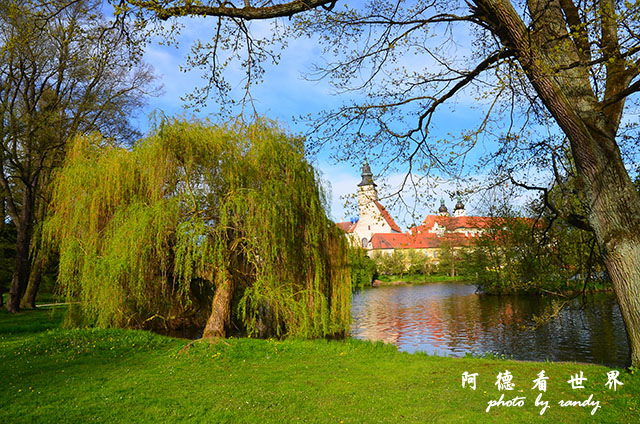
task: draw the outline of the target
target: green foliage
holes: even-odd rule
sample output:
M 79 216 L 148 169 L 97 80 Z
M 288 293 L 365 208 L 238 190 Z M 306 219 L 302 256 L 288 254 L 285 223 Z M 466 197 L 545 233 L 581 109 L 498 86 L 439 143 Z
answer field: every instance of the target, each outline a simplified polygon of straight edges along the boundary
M 399 268 L 400 258 L 404 256 L 402 251 L 397 250 L 391 253 L 376 251 L 372 254 L 372 259 L 375 263 L 378 270 L 380 274 L 385 275 L 399 274 L 405 270 Z
M 388 270 L 386 267 L 385 260 L 385 256 L 387 256 L 383 254 L 379 251 L 374 251 L 371 255 L 371 259 L 374 263 L 376 267 L 377 272 L 382 276 L 383 275 L 388 275 Z
M 17 313 L 21 298 L 26 291 L 25 301 L 30 302 L 38 287 L 48 291 L 52 266 L 39 252 L 41 227 L 50 199 L 52 170 L 61 165 L 65 157 L 69 139 L 76 135 L 99 131 L 120 142 L 131 142 L 140 135 L 134 126 L 135 111 L 145 105 L 147 96 L 154 93 L 152 72 L 142 61 L 142 47 L 147 44 L 141 37 L 142 31 L 128 33 L 128 24 L 113 21 L 102 13 L 102 2 L 97 0 L 60 0 L 38 1 L 5 0 L 0 3 L 0 117 L 0 154 L 2 158 L 0 198 L 4 220 L 11 219 L 18 232 L 15 260 L 15 276 L 9 308 Z M 43 272 L 43 284 L 36 284 Z
M 269 334 L 314 337 L 346 333 L 349 324 L 351 283 L 347 265 L 347 241 L 326 217 L 316 173 L 304 159 L 302 140 L 288 136 L 274 126 L 264 122 L 247 125 L 214 126 L 206 122 L 161 122 L 150 138 L 140 141 L 131 151 L 111 146 L 98 136 L 76 138 L 64 167 L 58 174 L 52 207 L 54 212 L 46 226 L 47 239 L 58 243 L 60 252 L 59 281 L 67 296 L 79 296 L 84 320 L 100 326 L 147 328 L 163 324 L 170 325 L 188 317 L 201 326 L 211 301 L 202 286 L 213 288 L 232 282 L 235 289 L 233 325 L 251 336 L 264 331 Z
M 455 276 L 457 269 L 459 266 L 459 254 L 453 246 L 446 240 L 442 240 L 438 254 L 438 265 L 437 269 L 439 274 L 444 275 Z
M 586 232 L 556 221 L 550 227 L 543 221 L 507 216 L 493 219 L 492 225 L 480 236 L 476 239 L 472 248 L 463 253 L 462 268 L 461 272 L 473 279 L 483 292 L 495 294 L 525 292 L 536 293 L 554 291 L 581 290 L 586 279 L 603 276 L 604 266 L 598 263 L 592 237 Z
M 407 259 L 409 266 L 408 273 L 411 274 L 427 275 L 431 274 L 432 269 L 432 265 L 430 260 L 428 256 L 423 252 L 414 249 L 410 249 L 407 254 Z
M 379 285 L 383 286 L 394 285 L 401 283 L 414 285 L 434 283 L 457 282 L 468 284 L 468 278 L 464 276 L 459 276 L 451 277 L 450 275 L 428 274 L 417 274 L 407 273 L 402 276 L 393 274 L 380 276 L 379 279 Z
M 376 263 L 367 255 L 367 251 L 357 246 L 349 248 L 349 264 L 351 272 L 351 278 L 352 290 L 359 290 L 371 286 L 372 282 L 376 278 L 378 273 Z
M 401 279 L 405 273 L 422 275 L 431 274 L 434 266 L 428 256 L 423 252 L 413 249 L 402 250 L 398 249 L 389 254 L 377 251 L 372 254 L 372 259 L 375 263 L 380 274 L 388 276 L 391 275 L 397 275 Z
M 407 265 L 406 262 L 406 255 L 403 250 L 395 249 L 391 254 L 386 256 L 386 266 L 388 271 L 392 274 L 397 274 L 401 276 L 406 272 Z
M 490 226 L 475 241 L 470 250 L 464 252 L 463 266 L 463 272 L 469 276 L 474 277 L 480 290 L 489 293 L 510 293 L 528 290 L 528 279 L 540 275 L 539 271 L 534 273 L 533 271 L 539 265 L 539 257 L 535 251 L 535 241 L 531 239 L 532 231 L 532 221 L 511 216 L 493 218 Z

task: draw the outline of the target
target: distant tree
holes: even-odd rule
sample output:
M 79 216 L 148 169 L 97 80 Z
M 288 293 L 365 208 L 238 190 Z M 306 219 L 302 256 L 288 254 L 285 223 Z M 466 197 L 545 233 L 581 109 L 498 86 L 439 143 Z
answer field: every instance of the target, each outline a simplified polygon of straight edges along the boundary
M 162 122 L 149 138 L 142 140 L 131 150 L 113 147 L 99 136 L 75 138 L 66 163 L 56 176 L 51 218 L 45 226 L 47 239 L 58 244 L 60 253 L 58 282 L 68 295 L 79 298 L 84 320 L 103 326 L 157 328 L 177 326 L 186 321 L 204 328 L 203 337 L 225 337 L 231 331 L 249 335 L 315 337 L 345 335 L 350 323 L 351 282 L 346 237 L 326 216 L 325 200 L 314 169 L 305 161 L 302 139 L 290 137 L 267 123 L 218 127 L 207 122 Z
M 479 289 L 487 293 L 498 294 L 512 293 L 529 290 L 531 282 L 535 279 L 542 281 L 546 280 L 543 274 L 547 270 L 541 267 L 542 262 L 540 254 L 541 249 L 535 249 L 538 245 L 533 235 L 530 222 L 516 217 L 505 211 L 505 216 L 496 216 L 492 218 L 491 223 L 480 236 L 474 239 L 469 249 L 463 253 L 463 264 L 462 272 L 471 277 L 475 278 Z
M 452 277 L 456 276 L 457 263 L 459 259 L 458 253 L 454 246 L 447 240 L 443 239 L 440 244 L 440 247 L 438 253 L 438 272 L 444 275 L 448 275 Z
M 390 253 L 374 251 L 371 258 L 376 265 L 376 267 L 379 273 L 385 275 L 399 275 L 401 278 L 408 269 L 407 256 L 403 250 L 397 249 Z
M 407 260 L 409 268 L 408 271 L 411 274 L 420 274 L 422 275 L 430 273 L 431 265 L 430 261 L 428 257 L 425 253 L 415 249 L 408 249 Z
M 475 279 L 480 289 L 488 293 L 541 292 L 559 292 L 570 286 L 573 291 L 596 274 L 600 276 L 604 267 L 592 234 L 569 225 L 564 221 L 551 219 L 551 215 L 545 214 L 538 220 L 514 216 L 509 210 L 504 210 L 501 216 L 494 217 L 490 225 L 479 237 L 475 238 L 469 250 L 464 253 L 464 273 Z M 545 207 L 539 199 L 534 205 L 536 209 Z
M 407 255 L 404 250 L 400 249 L 395 249 L 391 255 L 389 255 L 389 264 L 390 270 L 392 274 L 397 275 L 402 278 L 406 272 L 408 268 L 407 259 Z
M 371 285 L 373 281 L 376 277 L 378 272 L 376 266 L 376 262 L 369 257 L 365 249 L 356 246 L 354 247 L 350 247 L 349 252 L 349 265 L 351 273 L 352 290 L 360 290 Z
M 133 111 L 140 107 L 151 90 L 152 73 L 141 61 L 141 40 L 135 38 L 122 22 L 105 19 L 100 12 L 102 3 L 98 0 L 51 0 L 42 2 L 7 0 L 0 3 L 0 186 L 2 192 L 3 220 L 9 217 L 17 231 L 15 265 L 7 306 L 8 311 L 17 312 L 30 280 L 32 263 L 40 271 L 46 262 L 33 238 L 46 211 L 51 171 L 63 161 L 68 140 L 76 134 L 100 130 L 112 142 L 132 141 L 137 135 L 129 123 Z M 26 304 L 34 307 L 39 278 L 33 279 Z
M 460 273 L 472 281 L 483 291 L 488 291 L 488 287 L 501 281 L 499 278 L 500 266 L 500 262 L 492 261 L 493 257 L 493 249 L 490 250 L 488 246 L 480 242 L 480 237 L 468 248 L 461 253 L 461 260 Z
M 374 251 L 371 255 L 371 259 L 374 263 L 376 267 L 378 273 L 384 275 L 388 275 L 391 273 L 387 264 L 387 255 L 379 251 Z

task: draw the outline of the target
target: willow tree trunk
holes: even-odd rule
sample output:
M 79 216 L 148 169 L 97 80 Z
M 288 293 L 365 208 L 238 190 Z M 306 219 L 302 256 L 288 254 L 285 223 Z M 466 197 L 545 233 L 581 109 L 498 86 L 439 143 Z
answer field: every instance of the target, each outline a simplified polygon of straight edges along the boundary
M 220 337 L 224 338 L 226 335 L 226 330 L 230 322 L 231 308 L 231 304 L 233 292 L 233 283 L 231 278 L 227 275 L 224 282 L 217 287 L 214 296 L 212 303 L 212 309 L 202 336 L 204 338 L 215 338 Z
M 526 4 L 532 23 L 527 26 L 509 0 L 473 0 L 477 7 L 474 13 L 489 26 L 518 61 L 541 101 L 557 122 L 569 141 L 579 180 L 586 202 L 587 218 L 599 245 L 619 303 L 629 339 L 631 365 L 640 367 L 640 196 L 626 171 L 616 139 L 625 103 L 625 91 L 635 76 L 633 69 L 627 69 L 626 59 L 620 52 L 615 14 L 600 10 L 600 38 L 602 53 L 608 57 L 604 79 L 605 92 L 598 97 L 592 87 L 589 46 L 581 42 L 583 35 L 579 28 L 571 24 L 575 10 L 571 1 L 545 0 L 528 0 Z
M 28 285 L 30 273 L 30 251 L 33 223 L 33 209 L 34 203 L 32 193 L 30 189 L 25 187 L 23 193 L 22 206 L 19 220 L 16 224 L 17 235 L 16 242 L 16 259 L 14 273 L 7 303 L 7 310 L 12 313 L 16 313 L 20 311 L 20 303 Z

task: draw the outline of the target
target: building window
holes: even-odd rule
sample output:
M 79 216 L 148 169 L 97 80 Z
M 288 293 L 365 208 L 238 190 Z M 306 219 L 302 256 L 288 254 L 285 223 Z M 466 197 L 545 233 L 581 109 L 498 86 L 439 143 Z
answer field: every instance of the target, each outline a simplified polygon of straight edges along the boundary
M 362 246 L 363 248 L 367 248 L 368 243 L 368 239 L 366 238 L 362 238 Z

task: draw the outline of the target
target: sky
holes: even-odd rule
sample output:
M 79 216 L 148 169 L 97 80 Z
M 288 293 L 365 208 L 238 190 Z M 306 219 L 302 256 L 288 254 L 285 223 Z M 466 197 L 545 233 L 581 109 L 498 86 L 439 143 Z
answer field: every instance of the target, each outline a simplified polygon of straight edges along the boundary
M 252 88 L 252 95 L 259 113 L 278 122 L 293 133 L 305 133 L 308 129 L 304 122 L 294 121 L 295 117 L 309 114 L 314 115 L 323 110 L 338 106 L 344 99 L 335 93 L 328 80 L 312 81 L 306 80 L 302 75 L 309 72 L 313 64 L 323 60 L 321 48 L 315 40 L 305 38 L 289 40 L 287 48 L 282 51 L 280 63 L 276 66 L 265 65 L 264 82 Z M 197 112 L 192 109 L 186 109 L 183 97 L 203 84 L 202 71 L 181 69 L 185 64 L 185 58 L 193 42 L 200 40 L 204 42 L 211 39 L 214 20 L 207 18 L 182 18 L 181 22 L 185 24 L 178 38 L 178 46 L 161 45 L 158 39 L 153 40 L 146 49 L 144 60 L 152 66 L 163 87 L 163 95 L 150 99 L 149 104 L 141 113 L 138 124 L 142 131 L 146 131 L 149 116 L 155 111 L 161 111 L 167 116 L 210 117 L 213 121 L 217 120 L 219 108 L 214 99 L 210 99 L 208 105 Z M 442 197 L 451 211 L 457 200 L 450 194 L 463 187 L 461 182 L 441 177 L 429 180 L 424 190 L 431 196 L 423 203 L 417 204 L 410 190 L 404 191 L 404 197 L 392 196 L 402 184 L 408 171 L 401 166 L 380 176 L 382 164 L 370 163 L 374 177 L 380 188 L 382 200 L 402 228 L 406 229 L 438 209 Z M 312 163 L 321 173 L 331 196 L 330 217 L 335 221 L 347 220 L 358 215 L 353 200 L 360 178 L 362 161 L 338 162 L 330 158 L 331 146 L 327 146 L 311 159 Z M 472 126 L 479 113 L 473 109 L 474 97 L 464 94 L 452 100 L 452 106 L 443 108 L 434 124 L 434 130 L 444 134 L 448 132 L 458 132 Z M 468 214 L 478 214 L 481 210 L 479 194 L 464 197 Z M 236 67 L 225 74 L 237 93 L 241 86 L 242 71 Z M 258 34 L 269 31 L 269 22 L 251 22 L 252 31 Z M 425 66 L 415 61 L 401 64 L 410 68 Z

